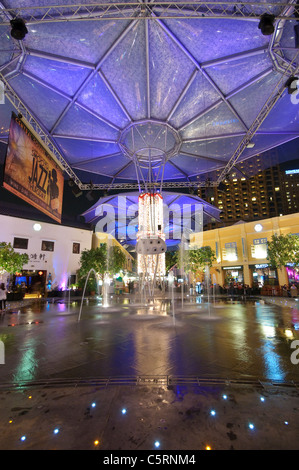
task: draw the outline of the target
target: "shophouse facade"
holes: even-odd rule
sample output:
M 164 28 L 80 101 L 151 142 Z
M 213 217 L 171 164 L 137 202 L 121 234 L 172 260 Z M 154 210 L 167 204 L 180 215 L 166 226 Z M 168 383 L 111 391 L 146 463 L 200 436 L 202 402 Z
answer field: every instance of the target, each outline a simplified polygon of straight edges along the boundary
M 288 285 L 295 282 L 299 282 L 299 277 L 292 265 L 291 260 L 286 267 L 279 269 L 275 269 L 270 266 L 267 257 L 267 242 L 271 241 L 272 235 L 285 235 L 289 233 L 299 235 L 299 213 L 293 214 L 255 221 L 246 223 L 241 221 L 233 225 L 206 231 L 200 234 L 193 234 L 191 237 L 191 246 L 199 246 L 200 240 L 203 246 L 210 246 L 216 253 L 216 261 L 211 269 L 211 282 L 223 286 L 231 282 L 244 284 L 253 287 L 257 285 L 262 288 L 266 286 L 272 286 L 273 292 L 281 286 Z
M 80 265 L 80 257 L 83 250 L 92 248 L 92 241 L 93 231 L 91 230 L 48 223 L 3 215 L 0 215 L 0 242 L 11 243 L 15 251 L 19 253 L 26 253 L 29 259 L 28 263 L 23 266 L 23 270 L 14 278 L 14 284 L 21 285 L 26 289 L 26 293 L 36 292 L 38 287 L 42 289 L 46 288 L 63 290 L 67 288 L 68 284 L 76 281 L 76 273 Z

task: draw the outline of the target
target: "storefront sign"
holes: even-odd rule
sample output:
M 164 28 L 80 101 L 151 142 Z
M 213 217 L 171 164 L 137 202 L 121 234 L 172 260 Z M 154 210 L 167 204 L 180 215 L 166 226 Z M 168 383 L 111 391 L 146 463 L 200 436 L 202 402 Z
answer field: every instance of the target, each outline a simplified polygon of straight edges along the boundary
M 241 266 L 231 266 L 227 267 L 224 267 L 221 269 L 226 270 L 236 270 L 243 269 L 243 267 Z
M 254 239 L 253 242 L 254 245 L 267 244 L 267 238 L 257 238 L 259 239 Z
M 236 246 L 236 242 L 231 242 L 229 243 L 225 243 L 225 247 L 226 249 L 229 248 L 236 248 L 237 244 Z
M 47 254 L 43 253 L 27 253 L 28 255 L 28 262 L 26 266 L 31 266 L 34 264 L 36 265 L 40 263 L 47 263 L 48 259 L 47 258 Z

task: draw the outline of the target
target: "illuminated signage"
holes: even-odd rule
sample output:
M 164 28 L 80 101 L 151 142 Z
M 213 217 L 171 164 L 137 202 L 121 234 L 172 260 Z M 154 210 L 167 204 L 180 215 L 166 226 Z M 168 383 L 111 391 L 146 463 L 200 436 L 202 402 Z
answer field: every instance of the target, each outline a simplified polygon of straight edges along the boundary
M 254 239 L 253 241 L 253 245 L 267 244 L 267 238 L 260 238 L 258 239 Z
M 295 174 L 299 173 L 299 169 L 294 169 L 292 170 L 287 170 L 286 169 L 285 174 Z
M 223 267 L 223 270 L 236 270 L 243 269 L 243 267 L 241 266 L 231 266 L 229 267 Z
M 63 172 L 48 152 L 35 137 L 22 120 L 13 113 L 10 126 L 9 139 L 7 150 L 3 183 L 4 188 L 8 190 L 25 201 L 46 214 L 57 222 L 61 222 L 64 179 Z

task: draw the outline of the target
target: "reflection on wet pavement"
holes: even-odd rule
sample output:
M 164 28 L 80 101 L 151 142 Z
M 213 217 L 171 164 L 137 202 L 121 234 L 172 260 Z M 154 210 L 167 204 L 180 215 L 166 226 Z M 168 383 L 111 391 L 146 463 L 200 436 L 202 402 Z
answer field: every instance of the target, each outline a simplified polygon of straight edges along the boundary
M 282 381 L 299 380 L 299 365 L 292 364 L 290 358 L 292 351 L 290 345 L 292 341 L 299 338 L 299 310 L 285 305 L 270 305 L 263 300 L 249 300 L 245 301 L 219 300 L 207 304 L 198 297 L 183 303 L 178 299 L 174 309 L 167 299 L 158 300 L 146 306 L 128 298 L 122 303 L 113 303 L 107 308 L 102 307 L 100 300 L 85 302 L 78 322 L 79 302 L 38 303 L 7 314 L 0 321 L 0 339 L 5 343 L 5 364 L 0 366 L 0 380 L 4 382 L 58 378 L 153 375 L 175 375 L 237 379 L 253 379 Z

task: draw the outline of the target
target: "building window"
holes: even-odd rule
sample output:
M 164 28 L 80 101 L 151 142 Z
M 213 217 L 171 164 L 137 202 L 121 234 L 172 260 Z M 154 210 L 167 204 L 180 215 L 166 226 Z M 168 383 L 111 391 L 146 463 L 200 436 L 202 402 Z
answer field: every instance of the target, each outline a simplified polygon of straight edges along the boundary
M 74 242 L 73 245 L 72 253 L 76 254 L 80 254 L 80 243 Z
M 236 261 L 238 258 L 237 250 L 237 246 L 236 242 L 232 242 L 230 243 L 225 243 L 225 247 L 223 251 L 223 260 L 232 261 Z
M 22 249 L 28 249 L 28 239 L 24 238 L 22 238 L 14 237 L 13 248 Z
M 44 241 L 43 239 L 41 246 L 41 250 L 44 251 L 54 251 L 54 242 L 52 241 Z

